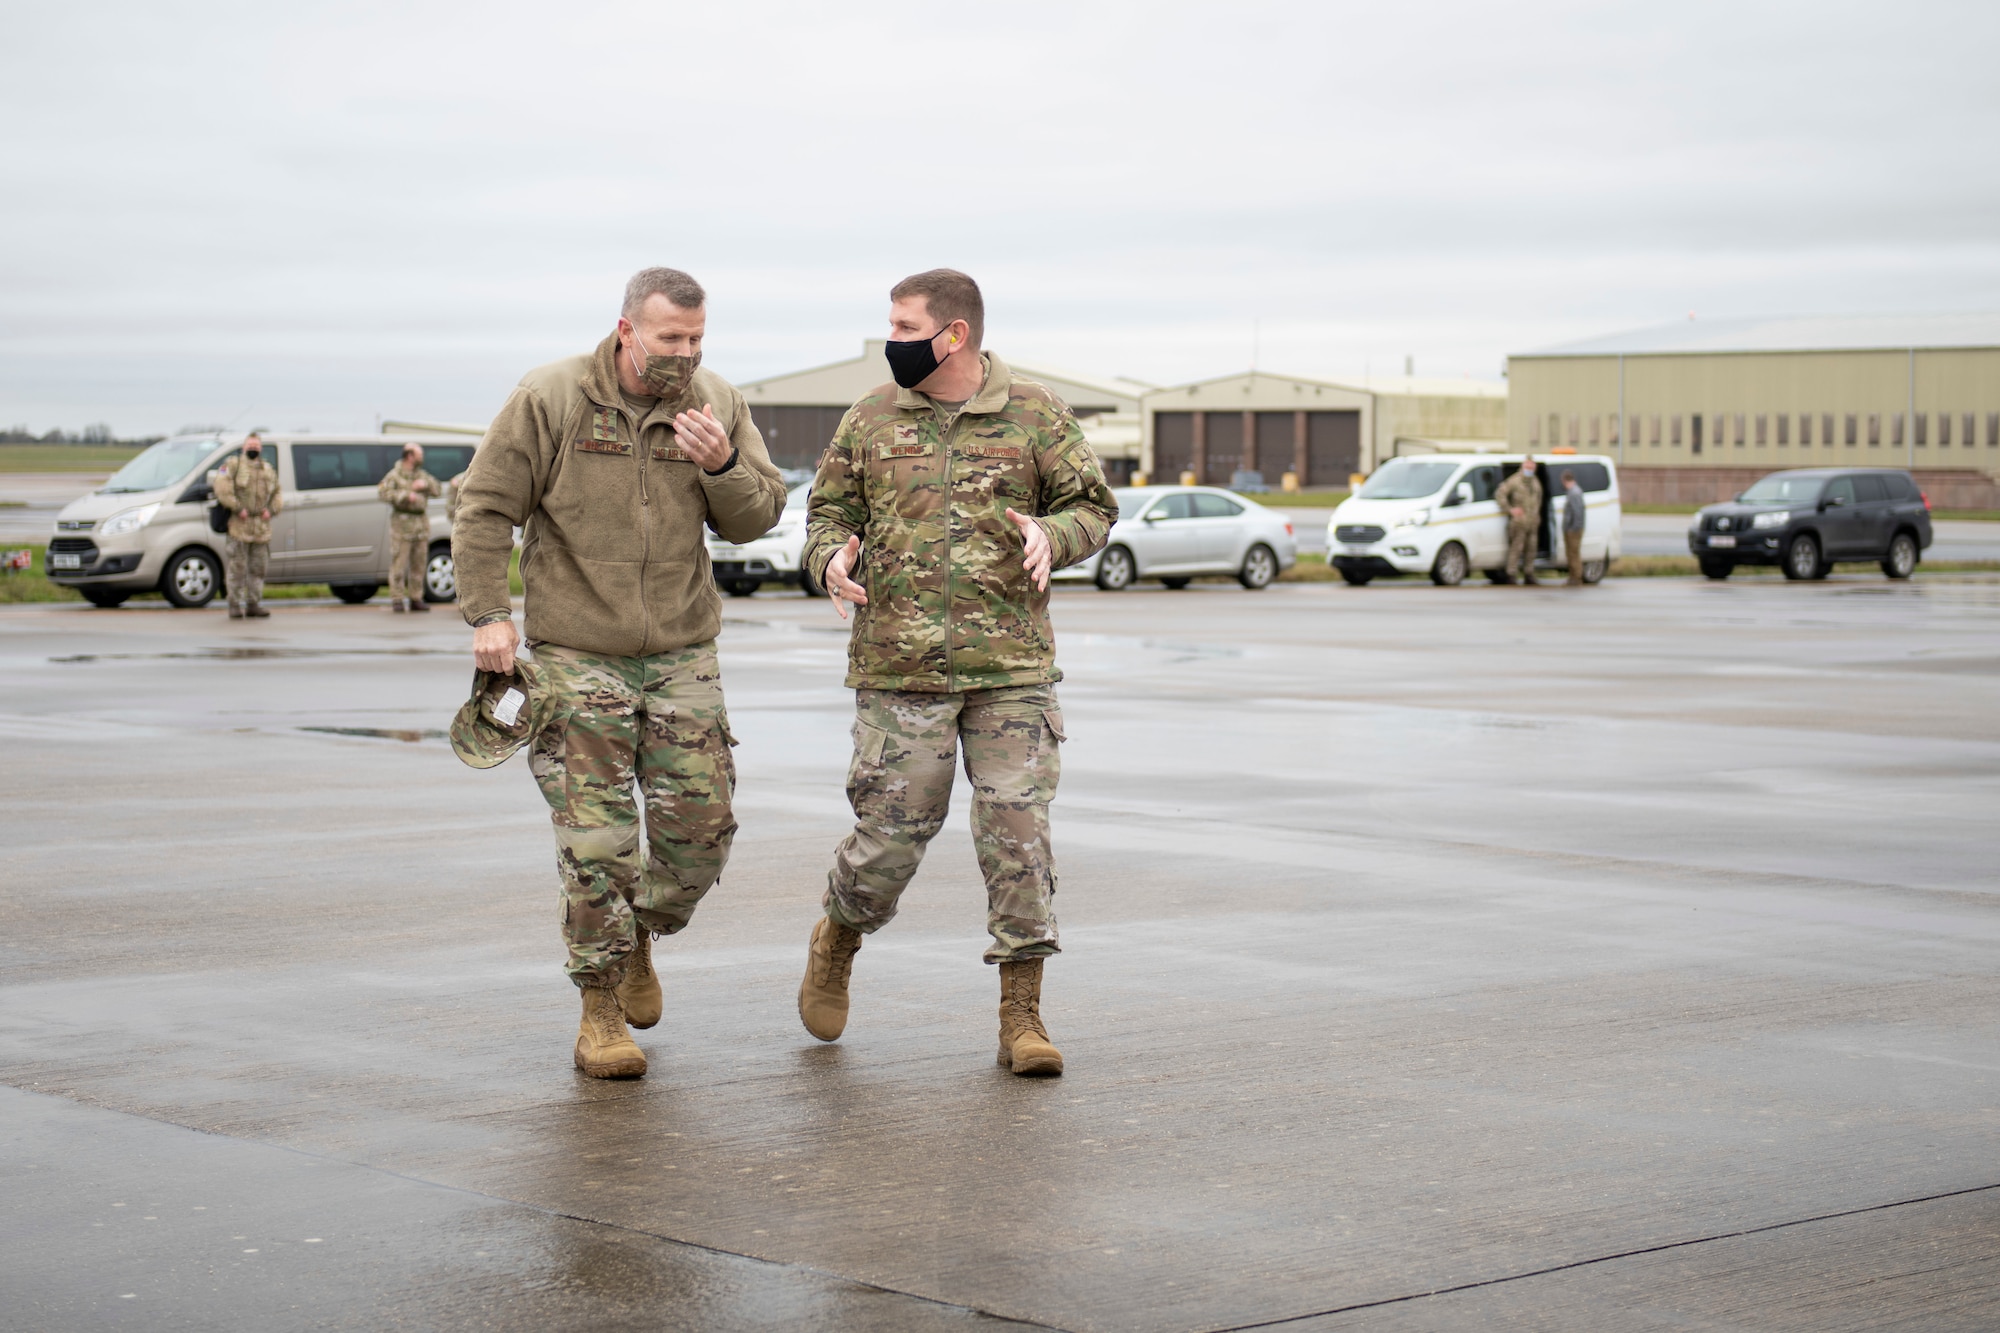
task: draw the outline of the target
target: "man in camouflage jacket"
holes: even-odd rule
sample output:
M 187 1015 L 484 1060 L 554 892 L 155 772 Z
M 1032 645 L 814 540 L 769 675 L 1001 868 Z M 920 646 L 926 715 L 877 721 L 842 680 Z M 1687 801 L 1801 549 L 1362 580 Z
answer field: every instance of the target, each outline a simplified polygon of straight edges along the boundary
M 625 1026 L 651 1027 L 662 1017 L 662 993 L 650 957 L 650 938 L 680 931 L 721 875 L 733 838 L 734 763 L 715 646 L 722 610 L 705 549 L 708 528 L 737 544 L 760 537 L 776 523 L 787 496 L 739 390 L 700 365 L 706 294 L 685 272 L 655 267 L 631 279 L 617 329 L 591 352 L 530 371 L 493 421 L 458 489 L 453 546 L 461 612 L 474 629 L 475 664 L 483 671 L 512 674 L 517 646 L 508 576 L 515 527 L 520 527 L 526 634 L 536 664 L 529 766 L 552 813 L 562 885 L 561 917 L 570 977 L 584 997 L 574 1063 L 593 1078 L 642 1076 L 647 1062 Z M 643 849 L 635 782 L 644 801 Z
M 404 446 L 399 462 L 378 482 L 378 498 L 391 506 L 389 530 L 391 551 L 390 578 L 391 611 L 429 612 L 424 585 L 430 538 L 429 501 L 442 495 L 443 485 L 423 468 L 423 447 L 412 443 Z
M 1544 494 L 1534 457 L 1525 458 L 1519 470 L 1505 480 L 1494 494 L 1500 510 L 1507 518 L 1508 547 L 1506 569 L 1510 576 L 1517 577 L 1523 586 L 1535 586 L 1538 582 L 1535 571 L 1539 541 L 1538 537 Z
M 1095 456 L 1067 407 L 1046 387 L 1014 375 L 996 354 L 980 351 L 984 311 L 976 283 L 951 269 L 906 278 L 892 292 L 890 360 L 896 379 L 858 401 L 822 457 L 812 494 L 803 566 L 831 593 L 841 614 L 856 606 L 846 681 L 858 704 L 847 789 L 857 826 L 836 850 L 799 997 L 801 1019 L 813 1036 L 832 1041 L 845 1029 L 848 973 L 863 936 L 886 924 L 947 814 L 955 764 L 960 749 L 974 792 L 972 823 L 989 899 L 987 962 L 1000 965 L 1002 987 L 999 1062 L 1022 1074 L 1060 1074 L 1063 1063 L 1038 1015 L 1043 958 L 1059 951 L 1047 807 L 1057 788 L 1063 732 L 1047 592 L 1049 572 L 1087 557 L 1104 545 L 1117 508 Z
M 262 458 L 263 442 L 255 432 L 247 437 L 240 452 L 229 459 L 214 475 L 211 483 L 215 502 L 230 512 L 224 558 L 229 618 L 267 618 L 269 614 L 260 603 L 267 569 L 272 517 L 283 509 L 282 495 L 276 470 Z

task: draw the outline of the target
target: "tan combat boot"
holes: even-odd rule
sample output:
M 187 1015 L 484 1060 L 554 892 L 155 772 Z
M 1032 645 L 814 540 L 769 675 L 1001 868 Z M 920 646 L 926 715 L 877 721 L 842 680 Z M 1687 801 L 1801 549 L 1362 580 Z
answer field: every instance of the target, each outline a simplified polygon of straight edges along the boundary
M 589 1076 L 597 1078 L 641 1077 L 647 1072 L 647 1060 L 627 1030 L 615 991 L 608 987 L 582 987 L 583 1011 L 574 1055 L 576 1067 Z
M 799 991 L 798 1006 L 800 1016 L 807 1031 L 820 1040 L 830 1042 L 840 1037 L 846 1024 L 849 1006 L 848 983 L 853 959 L 863 940 L 861 932 L 822 916 L 813 930 L 809 946 L 808 965 Z
M 656 1025 L 662 1015 L 663 1003 L 661 986 L 650 957 L 651 932 L 638 926 L 635 948 L 627 957 L 623 979 L 615 989 L 626 1022 L 633 1028 L 648 1029 Z
M 1051 1043 L 1038 1011 L 1044 958 L 1033 957 L 999 964 L 1002 987 L 998 1063 L 1009 1067 L 1015 1075 L 1060 1075 L 1064 1069 L 1062 1055 Z

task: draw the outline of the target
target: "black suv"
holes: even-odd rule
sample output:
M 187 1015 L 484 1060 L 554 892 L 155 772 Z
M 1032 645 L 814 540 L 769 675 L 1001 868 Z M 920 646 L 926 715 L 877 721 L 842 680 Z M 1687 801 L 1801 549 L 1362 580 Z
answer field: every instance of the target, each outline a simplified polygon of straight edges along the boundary
M 1740 564 L 1780 565 L 1788 580 L 1824 579 L 1836 562 L 1876 561 L 1891 579 L 1909 578 L 1934 538 L 1928 500 L 1907 471 L 1884 469 L 1806 469 L 1777 472 L 1762 478 L 1733 501 L 1700 509 L 1688 532 L 1689 547 L 1707 577 L 1724 580 Z

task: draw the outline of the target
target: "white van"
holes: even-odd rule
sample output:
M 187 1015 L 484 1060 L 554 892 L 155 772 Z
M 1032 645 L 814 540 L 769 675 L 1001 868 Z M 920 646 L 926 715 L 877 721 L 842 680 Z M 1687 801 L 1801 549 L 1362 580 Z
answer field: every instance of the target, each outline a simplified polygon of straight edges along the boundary
M 1523 454 L 1438 454 L 1394 458 L 1380 466 L 1358 491 L 1334 510 L 1327 528 L 1328 559 L 1347 583 L 1361 586 L 1382 575 L 1426 573 L 1439 585 L 1455 586 L 1476 569 L 1500 584 L 1509 581 L 1505 571 L 1507 521 L 1493 497 L 1503 480 L 1519 470 Z M 1615 459 L 1607 455 L 1535 454 L 1545 497 L 1538 525 L 1538 566 L 1566 567 L 1562 537 L 1563 471 L 1572 471 L 1585 494 L 1586 525 L 1582 550 L 1585 582 L 1598 583 L 1622 548 L 1622 512 Z
M 62 509 L 48 547 L 47 572 L 52 582 L 75 589 L 97 606 L 115 607 L 136 593 L 157 590 L 178 607 L 203 607 L 223 590 L 225 535 L 210 529 L 211 474 L 241 449 L 242 436 L 190 435 L 161 440 L 136 457 L 97 490 Z M 284 508 L 273 518 L 267 578 L 269 584 L 327 584 L 346 603 L 364 603 L 388 581 L 388 506 L 377 499 L 376 484 L 398 460 L 405 442 L 424 446 L 427 471 L 446 481 L 470 465 L 475 442 L 440 442 L 423 436 L 263 434 L 266 459 L 278 469 Z M 430 504 L 431 544 L 425 575 L 426 601 L 447 602 L 456 598 L 448 522 L 441 499 Z

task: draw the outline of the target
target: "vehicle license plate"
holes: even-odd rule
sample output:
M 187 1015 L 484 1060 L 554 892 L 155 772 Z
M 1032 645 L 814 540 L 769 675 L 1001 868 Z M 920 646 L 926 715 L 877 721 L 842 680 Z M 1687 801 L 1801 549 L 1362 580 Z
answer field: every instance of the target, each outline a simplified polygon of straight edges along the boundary
M 1711 547 L 1720 548 L 1733 548 L 1736 544 L 1736 539 L 1734 535 L 1713 535 L 1708 538 L 1708 543 Z
M 49 567 L 53 569 L 81 569 L 81 556 L 77 554 L 58 554 L 49 555 L 48 562 Z
M 1366 553 L 1369 548 L 1369 543 L 1347 543 L 1343 545 L 1343 551 L 1347 553 Z
M 728 559 L 733 559 L 742 555 L 742 548 L 734 546 L 711 545 L 710 550 L 711 558 Z

